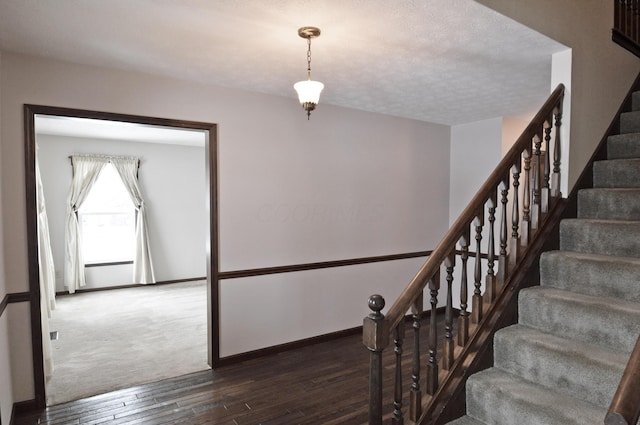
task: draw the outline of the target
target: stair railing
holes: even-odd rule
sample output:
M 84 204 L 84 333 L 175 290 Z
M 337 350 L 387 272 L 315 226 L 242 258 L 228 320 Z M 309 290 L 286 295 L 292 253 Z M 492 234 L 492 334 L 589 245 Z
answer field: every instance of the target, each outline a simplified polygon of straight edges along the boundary
M 614 0 L 614 25 L 612 31 L 612 40 L 626 49 L 640 57 L 640 0 Z
M 604 421 L 605 425 L 633 425 L 637 424 L 640 418 L 640 335 L 631 354 L 630 359 L 626 367 L 617 390 Z
M 363 342 L 370 352 L 369 395 L 369 425 L 378 425 L 390 417 L 392 424 L 417 423 L 436 405 L 438 392 L 447 381 L 454 379 L 455 371 L 464 367 L 470 344 L 488 314 L 496 304 L 512 273 L 534 240 L 550 210 L 561 197 L 560 188 L 561 143 L 560 132 L 564 87 L 561 83 L 554 91 L 426 261 L 386 314 L 381 313 L 386 301 L 379 295 L 372 295 L 367 303 L 372 311 L 363 321 Z M 430 316 L 426 353 L 421 353 L 420 342 L 425 288 L 429 291 Z M 445 273 L 444 293 L 446 300 L 444 323 L 438 326 L 436 312 L 441 295 L 440 269 Z M 404 344 L 406 318 L 411 321 L 412 349 L 407 350 Z M 393 340 L 392 359 L 383 365 L 383 355 Z M 459 267 L 459 292 L 454 294 L 454 270 Z M 411 367 L 410 371 L 403 371 L 403 354 Z M 405 392 L 409 392 L 409 407 L 405 406 Z M 426 364 L 426 374 L 422 377 L 421 366 Z M 454 317 L 454 298 L 459 305 Z M 392 400 L 383 400 L 383 394 L 391 396 Z M 442 343 L 437 337 L 443 333 L 444 337 Z M 386 383 L 388 394 L 382 390 Z M 487 271 L 483 278 L 483 264 Z

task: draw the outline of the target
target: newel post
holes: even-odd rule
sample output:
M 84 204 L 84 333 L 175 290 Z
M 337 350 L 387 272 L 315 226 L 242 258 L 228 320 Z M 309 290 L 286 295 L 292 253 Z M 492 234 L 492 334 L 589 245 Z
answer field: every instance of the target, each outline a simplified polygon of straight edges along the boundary
M 382 296 L 377 294 L 371 296 L 368 301 L 368 306 L 373 312 L 366 317 L 363 322 L 363 343 L 370 352 L 370 369 L 369 382 L 370 386 L 369 413 L 369 425 L 382 425 L 382 354 L 389 342 L 389 334 L 388 323 L 381 312 L 385 305 L 385 301 Z

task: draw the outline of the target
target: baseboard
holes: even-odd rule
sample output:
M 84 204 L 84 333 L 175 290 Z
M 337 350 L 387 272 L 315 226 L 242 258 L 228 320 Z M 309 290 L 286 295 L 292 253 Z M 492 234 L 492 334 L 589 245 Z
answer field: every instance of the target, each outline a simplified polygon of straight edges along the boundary
M 16 416 L 24 416 L 30 413 L 36 413 L 41 409 L 38 405 L 37 400 L 33 399 L 14 403 L 10 419 L 10 425 L 14 425 Z
M 125 289 L 141 287 L 147 287 L 155 285 L 162 285 L 187 282 L 194 281 L 205 280 L 208 278 L 205 276 L 203 277 L 199 277 L 182 279 L 162 281 L 157 282 L 154 284 L 133 284 L 113 286 L 96 288 L 91 288 L 79 289 L 74 292 L 77 293 L 83 293 L 96 292 L 119 289 Z M 62 296 L 69 295 L 69 291 L 59 291 L 61 292 L 56 292 L 56 296 Z

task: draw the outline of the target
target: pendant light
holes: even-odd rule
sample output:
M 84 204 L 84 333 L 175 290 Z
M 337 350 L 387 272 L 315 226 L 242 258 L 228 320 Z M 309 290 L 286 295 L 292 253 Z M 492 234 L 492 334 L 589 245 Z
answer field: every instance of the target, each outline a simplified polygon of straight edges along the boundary
M 307 51 L 307 79 L 296 83 L 294 87 L 298 95 L 299 100 L 309 119 L 311 111 L 314 110 L 319 101 L 320 94 L 324 87 L 324 84 L 320 82 L 311 80 L 311 39 L 320 36 L 320 29 L 315 27 L 303 27 L 298 30 L 298 36 L 306 39 L 308 48 Z

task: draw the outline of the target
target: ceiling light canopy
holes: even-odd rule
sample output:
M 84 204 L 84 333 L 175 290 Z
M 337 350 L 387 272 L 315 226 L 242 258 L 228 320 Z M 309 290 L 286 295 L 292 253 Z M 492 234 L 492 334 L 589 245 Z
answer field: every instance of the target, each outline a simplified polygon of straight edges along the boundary
M 320 82 L 311 80 L 311 39 L 320 36 L 320 29 L 315 27 L 303 27 L 298 30 L 298 35 L 303 38 L 307 39 L 307 65 L 307 79 L 294 84 L 294 88 L 298 95 L 299 100 L 302 106 L 307 113 L 308 119 L 310 118 L 310 112 L 314 110 L 319 101 L 320 94 L 324 87 L 324 84 Z

